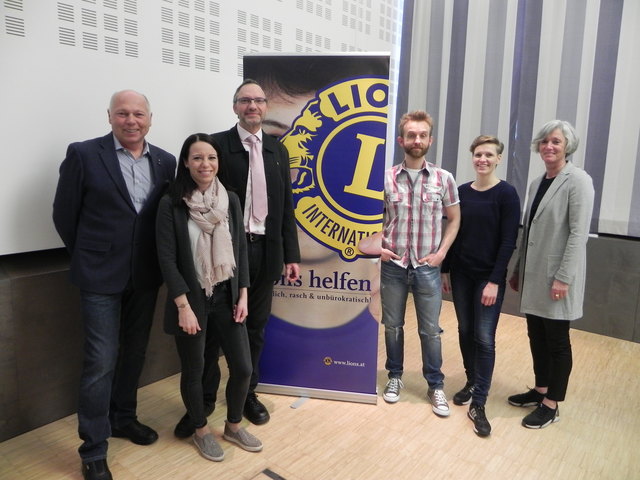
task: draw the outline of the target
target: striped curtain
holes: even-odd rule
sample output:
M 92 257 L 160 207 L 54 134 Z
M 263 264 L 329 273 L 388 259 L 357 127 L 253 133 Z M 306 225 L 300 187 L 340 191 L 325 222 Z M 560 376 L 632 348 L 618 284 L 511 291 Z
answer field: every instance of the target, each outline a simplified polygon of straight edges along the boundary
M 428 156 L 429 160 L 452 172 L 460 184 L 474 179 L 469 144 L 479 134 L 495 134 L 506 144 L 499 175 L 516 187 L 524 205 L 528 184 L 544 172 L 543 162 L 530 149 L 531 138 L 546 121 L 557 118 L 569 121 L 576 127 L 581 143 L 571 160 L 584 169 L 593 177 L 596 194 L 591 232 L 640 238 L 640 0 L 405 0 L 396 117 L 409 110 L 426 109 L 435 119 L 434 143 Z M 401 152 L 397 152 L 394 161 L 401 161 Z

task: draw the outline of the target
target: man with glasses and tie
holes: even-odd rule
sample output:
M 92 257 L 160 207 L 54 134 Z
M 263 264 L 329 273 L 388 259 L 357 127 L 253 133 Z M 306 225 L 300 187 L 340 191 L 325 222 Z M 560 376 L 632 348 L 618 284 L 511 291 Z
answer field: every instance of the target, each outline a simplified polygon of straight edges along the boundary
M 237 89 L 233 98 L 233 109 L 239 120 L 230 130 L 212 134 L 221 148 L 219 177 L 225 186 L 238 194 L 244 214 L 244 224 L 247 237 L 250 273 L 247 326 L 253 370 L 249 391 L 244 409 L 244 416 L 257 426 L 268 422 L 270 417 L 266 407 L 258 400 L 255 391 L 259 378 L 259 361 L 263 349 L 265 327 L 270 315 L 274 282 L 280 279 L 284 269 L 285 280 L 292 282 L 298 280 L 300 256 L 293 205 L 288 153 L 283 145 L 273 137 L 263 132 L 262 127 L 268 104 L 264 91 L 256 81 L 247 79 Z M 208 415 L 212 411 L 220 378 L 220 371 L 216 364 L 213 371 L 203 373 L 204 400 Z M 192 434 L 193 425 L 186 416 L 176 426 L 175 435 L 183 438 Z

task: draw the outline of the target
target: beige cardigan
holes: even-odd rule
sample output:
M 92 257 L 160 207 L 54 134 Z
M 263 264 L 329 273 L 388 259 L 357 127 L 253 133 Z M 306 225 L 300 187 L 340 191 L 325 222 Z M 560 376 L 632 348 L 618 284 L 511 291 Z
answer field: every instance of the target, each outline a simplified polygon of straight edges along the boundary
M 520 310 L 524 313 L 557 320 L 574 320 L 582 317 L 586 272 L 586 248 L 594 200 L 594 189 L 591 177 L 583 170 L 568 162 L 552 183 L 540 203 L 529 228 L 529 218 L 532 203 L 543 177 L 534 180 L 530 186 L 524 220 L 524 227 L 516 269 L 520 276 L 521 305 Z M 551 300 L 550 289 L 554 278 L 570 285 L 567 297 L 558 301 Z

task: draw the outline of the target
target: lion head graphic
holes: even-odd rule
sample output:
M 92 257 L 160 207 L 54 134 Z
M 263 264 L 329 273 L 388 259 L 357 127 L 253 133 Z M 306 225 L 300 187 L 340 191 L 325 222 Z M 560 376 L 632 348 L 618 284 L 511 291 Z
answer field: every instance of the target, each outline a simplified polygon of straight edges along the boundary
M 296 118 L 291 128 L 281 140 L 289 152 L 289 159 L 292 178 L 292 190 L 295 195 L 312 189 L 317 185 L 314 176 L 315 156 L 307 149 L 307 144 L 316 136 L 316 132 L 322 127 L 322 122 L 321 115 L 318 109 L 318 101 L 314 100 L 309 102 L 299 117 Z

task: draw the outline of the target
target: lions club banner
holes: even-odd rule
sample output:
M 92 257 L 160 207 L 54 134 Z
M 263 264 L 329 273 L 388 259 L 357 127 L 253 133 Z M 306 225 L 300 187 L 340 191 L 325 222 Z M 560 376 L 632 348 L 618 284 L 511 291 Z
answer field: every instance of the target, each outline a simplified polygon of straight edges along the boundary
M 293 194 L 302 258 L 300 279 L 294 283 L 281 280 L 274 288 L 272 314 L 267 327 L 265 345 L 260 368 L 260 391 L 373 403 L 377 400 L 376 389 L 379 301 L 379 270 L 376 259 L 366 255 L 367 240 L 382 229 L 383 187 L 388 101 L 388 55 L 350 55 L 268 56 L 259 55 L 244 57 L 244 77 L 255 79 L 262 85 L 269 100 L 265 131 L 278 136 L 289 152 Z

